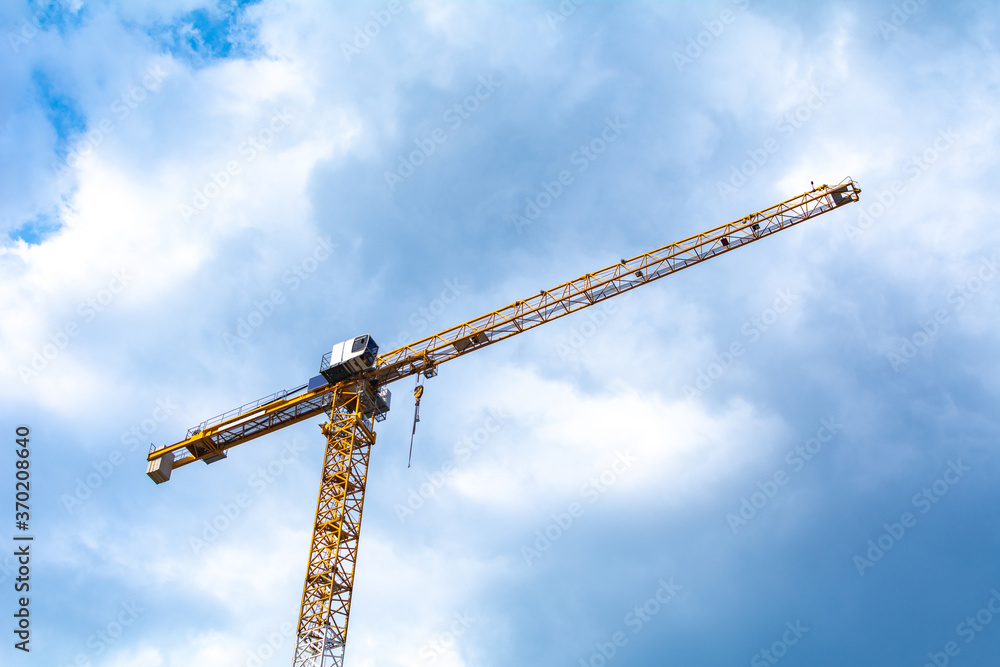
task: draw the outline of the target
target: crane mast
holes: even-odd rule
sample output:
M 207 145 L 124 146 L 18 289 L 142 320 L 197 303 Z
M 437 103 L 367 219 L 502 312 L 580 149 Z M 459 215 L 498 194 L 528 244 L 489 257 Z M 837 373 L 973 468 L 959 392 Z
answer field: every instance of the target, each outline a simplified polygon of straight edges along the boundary
M 198 460 L 210 463 L 225 459 L 229 448 L 326 412 L 331 418 L 320 427 L 327 441 L 297 631 L 293 667 L 342 667 L 371 448 L 375 442 L 375 423 L 384 419 L 389 407 L 388 383 L 413 375 L 434 377 L 440 364 L 749 244 L 859 199 L 860 188 L 849 178 L 837 184 L 821 186 L 756 213 L 571 280 L 500 309 L 376 357 L 377 347 L 368 335 L 353 339 L 353 351 L 347 354 L 348 340 L 323 357 L 320 375 L 301 386 L 269 396 L 213 418 L 189 430 L 185 439 L 172 445 L 150 449 L 147 473 L 157 484 L 169 480 L 171 471 Z

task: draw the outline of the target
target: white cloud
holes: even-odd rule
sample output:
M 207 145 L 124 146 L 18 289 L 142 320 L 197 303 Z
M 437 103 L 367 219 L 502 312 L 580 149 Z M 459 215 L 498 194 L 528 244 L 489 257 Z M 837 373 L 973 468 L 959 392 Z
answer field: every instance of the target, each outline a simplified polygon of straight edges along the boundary
M 510 424 L 516 424 L 519 432 L 515 440 L 500 433 L 501 444 L 492 445 L 484 456 L 475 458 L 468 468 L 460 466 L 453 483 L 460 504 L 470 502 L 498 513 L 524 515 L 545 507 L 581 500 L 580 489 L 592 478 L 614 478 L 614 496 L 620 501 L 661 503 L 677 508 L 694 497 L 708 495 L 713 487 L 760 453 L 754 443 L 772 441 L 777 431 L 775 421 L 755 414 L 753 407 L 740 400 L 728 406 L 722 414 L 709 414 L 701 404 L 684 400 L 669 402 L 612 379 L 610 386 L 588 395 L 569 383 L 542 379 L 530 371 L 509 367 L 491 374 L 491 385 L 480 400 L 508 406 Z

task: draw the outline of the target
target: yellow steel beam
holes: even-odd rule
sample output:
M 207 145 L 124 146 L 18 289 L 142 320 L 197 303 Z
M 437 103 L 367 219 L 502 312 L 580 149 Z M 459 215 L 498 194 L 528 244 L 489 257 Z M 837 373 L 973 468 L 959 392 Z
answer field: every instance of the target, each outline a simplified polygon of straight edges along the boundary
M 309 391 L 275 400 L 257 408 L 229 418 L 200 430 L 181 441 L 171 445 L 151 450 L 148 456 L 149 462 L 173 452 L 176 457 L 172 467 L 176 468 L 223 452 L 230 448 L 284 427 L 324 413 L 329 408 L 333 387 L 325 386 Z

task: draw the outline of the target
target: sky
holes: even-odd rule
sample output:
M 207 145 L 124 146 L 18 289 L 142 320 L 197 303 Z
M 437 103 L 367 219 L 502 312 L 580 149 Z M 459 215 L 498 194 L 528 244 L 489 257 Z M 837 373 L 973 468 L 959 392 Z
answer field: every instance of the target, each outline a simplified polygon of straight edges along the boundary
M 1000 650 L 1000 463 L 997 210 L 1000 5 L 968 0 L 677 1 L 279 2 L 7 0 L 0 5 L 0 423 L 2 427 L 0 607 L 12 630 L 19 610 L 17 536 L 30 535 L 30 653 L 8 629 L 0 664 L 53 667 L 258 667 L 290 664 L 324 444 L 319 417 L 237 447 L 219 464 L 184 466 L 160 486 L 144 475 L 148 446 L 173 444 L 204 419 L 308 380 L 332 345 L 368 332 L 386 352 L 570 279 L 771 206 L 817 185 L 855 179 L 862 199 L 759 242 L 451 362 L 426 384 L 411 468 L 406 463 L 412 417 L 412 380 L 399 381 L 372 455 L 346 657 L 348 667 L 837 665 L 995 667 Z M 15 527 L 18 460 L 31 472 L 27 531 Z M 28 429 L 27 460 L 17 456 L 18 427 Z

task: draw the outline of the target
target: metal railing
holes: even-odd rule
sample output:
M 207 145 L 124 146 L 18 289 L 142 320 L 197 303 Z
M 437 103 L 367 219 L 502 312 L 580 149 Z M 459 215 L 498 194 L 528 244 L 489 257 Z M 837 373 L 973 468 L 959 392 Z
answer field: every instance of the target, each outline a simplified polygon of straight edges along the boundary
M 321 374 L 331 366 L 332 355 L 332 351 L 328 352 L 322 357 L 320 366 L 319 371 Z
M 250 413 L 271 403 L 295 394 L 307 388 L 307 383 L 298 387 L 292 389 L 280 391 L 221 414 L 206 420 L 194 427 L 188 430 L 187 437 L 189 438 L 209 427 L 239 416 Z

